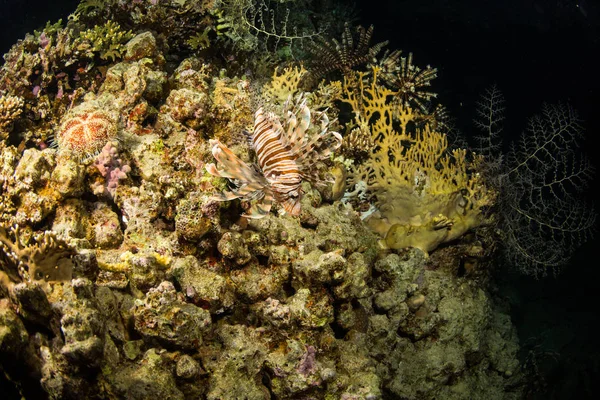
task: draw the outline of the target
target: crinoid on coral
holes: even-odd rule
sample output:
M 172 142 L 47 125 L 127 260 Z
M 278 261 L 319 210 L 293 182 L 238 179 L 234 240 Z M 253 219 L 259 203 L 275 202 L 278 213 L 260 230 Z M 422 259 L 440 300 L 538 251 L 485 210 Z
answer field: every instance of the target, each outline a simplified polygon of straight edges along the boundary
M 325 40 L 311 44 L 309 50 L 312 55 L 312 59 L 309 78 L 316 84 L 317 79 L 335 70 L 339 70 L 345 73 L 357 66 L 368 62 L 374 59 L 374 58 L 388 42 L 386 40 L 369 47 L 369 43 L 373 34 L 373 25 L 366 29 L 360 25 L 356 29 L 358 35 L 356 44 L 352 33 L 348 24 L 346 24 L 342 37 L 341 43 L 334 39 L 330 42 Z
M 379 63 L 381 70 L 380 77 L 382 81 L 396 92 L 397 99 L 404 105 L 417 106 L 423 112 L 428 113 L 427 104 L 431 99 L 437 97 L 436 93 L 430 92 L 423 89 L 431 85 L 431 81 L 437 77 L 437 68 L 432 68 L 428 65 L 424 70 L 413 64 L 413 54 L 409 52 L 408 57 L 400 57 L 402 51 L 396 50 L 390 53 L 386 52 Z
M 336 132 L 328 131 L 329 121 L 325 113 L 315 113 L 314 117 L 320 118 L 320 131 L 309 133 L 312 124 L 311 112 L 307 106 L 305 96 L 299 95 L 294 108 L 290 98 L 284 108 L 285 119 L 283 125 L 275 114 L 266 112 L 260 107 L 255 114 L 254 131 L 248 136 L 258 159 L 258 166 L 249 166 L 218 140 L 211 140 L 213 157 L 218 161 L 219 168 L 214 164 L 207 165 L 207 171 L 212 175 L 232 180 L 236 188 L 215 198 L 223 201 L 239 198 L 245 200 L 257 200 L 246 216 L 250 218 L 261 218 L 269 212 L 274 201 L 282 205 L 284 210 L 292 215 L 297 216 L 300 212 L 300 200 L 302 196 L 301 183 L 305 180 L 315 184 L 321 183 L 317 173 L 316 163 L 326 158 L 341 145 L 341 136 Z
M 110 108 L 109 103 L 105 104 L 97 100 L 88 100 L 73 108 L 63 117 L 62 122 L 55 135 L 54 142 L 60 153 L 76 159 L 84 159 L 97 155 L 108 141 L 115 138 L 118 132 L 118 113 Z

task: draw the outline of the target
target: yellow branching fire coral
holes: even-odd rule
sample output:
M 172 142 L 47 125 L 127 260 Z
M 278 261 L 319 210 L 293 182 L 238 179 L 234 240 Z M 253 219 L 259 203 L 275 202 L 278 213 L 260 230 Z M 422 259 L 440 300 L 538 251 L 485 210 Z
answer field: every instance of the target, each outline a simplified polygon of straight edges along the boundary
M 278 68 L 275 69 L 271 81 L 263 87 L 263 95 L 268 101 L 283 104 L 290 96 L 293 97 L 297 94 L 300 89 L 299 86 L 307 71 L 303 66 L 296 66 L 292 67 L 285 67 L 280 74 Z
M 308 72 L 301 64 L 300 66 L 286 67 L 281 70 L 276 68 L 270 81 L 263 86 L 262 95 L 268 104 L 282 106 L 290 98 L 295 98 L 302 90 L 304 78 L 307 76 Z M 334 101 L 340 97 L 341 93 L 341 82 L 337 81 L 327 82 L 323 79 L 310 93 L 306 93 L 307 104 L 313 109 L 320 110 L 334 108 Z M 331 110 L 327 113 L 331 115 L 334 110 Z
M 373 140 L 374 147 L 369 158 L 362 164 L 355 167 L 353 173 L 353 183 L 363 182 L 374 196 L 376 210 L 364 220 L 371 228 L 382 236 L 387 247 L 394 249 L 413 247 L 429 252 L 441 244 L 455 239 L 483 223 L 483 209 L 493 201 L 493 194 L 487 190 L 473 169 L 473 163 L 467 162 L 466 151 L 460 148 L 449 152 L 446 135 L 435 130 L 420 113 L 399 101 L 395 101 L 396 92 L 379 85 L 377 81 L 379 69 L 374 67 L 371 74 L 361 73 L 348 74 L 344 79 L 342 100 L 350 105 L 354 113 L 354 124 Z

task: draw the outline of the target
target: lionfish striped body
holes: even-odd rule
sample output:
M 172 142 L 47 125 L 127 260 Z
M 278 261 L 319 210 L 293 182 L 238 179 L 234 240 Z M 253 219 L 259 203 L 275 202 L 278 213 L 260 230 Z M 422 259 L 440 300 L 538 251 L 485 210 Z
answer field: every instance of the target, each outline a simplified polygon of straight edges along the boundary
M 215 176 L 229 178 L 236 186 L 233 190 L 221 194 L 214 199 L 224 201 L 239 198 L 243 200 L 257 200 L 246 216 L 250 218 L 260 218 L 268 214 L 274 201 L 282 205 L 283 209 L 290 214 L 296 216 L 300 214 L 300 201 L 302 196 L 301 183 L 305 180 L 315 184 L 320 184 L 315 167 L 315 163 L 326 158 L 341 145 L 342 138 L 338 133 L 327 131 L 329 121 L 324 113 L 319 113 L 321 117 L 321 130 L 310 137 L 306 133 L 311 123 L 311 114 L 305 102 L 300 96 L 295 112 L 288 109 L 284 127 L 280 122 L 278 117 L 272 113 L 267 113 L 261 107 L 256 111 L 253 134 L 249 134 L 250 143 L 256 154 L 258 165 L 249 165 L 240 159 L 230 150 L 217 140 L 210 140 L 213 155 L 217 161 L 218 167 L 214 164 L 207 165 L 207 171 Z

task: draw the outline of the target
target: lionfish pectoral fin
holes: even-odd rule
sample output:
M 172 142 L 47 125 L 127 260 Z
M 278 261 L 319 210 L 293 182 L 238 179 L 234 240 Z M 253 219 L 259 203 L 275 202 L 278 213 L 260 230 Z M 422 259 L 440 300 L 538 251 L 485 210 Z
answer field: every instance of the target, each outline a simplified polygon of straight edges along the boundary
M 233 192 L 227 191 L 226 192 L 218 193 L 211 196 L 210 200 L 215 201 L 230 201 L 239 198 L 240 196 Z
M 264 217 L 269 214 L 272 207 L 272 197 L 265 194 L 265 197 L 260 201 L 254 204 L 249 208 L 248 212 L 244 214 L 245 217 L 251 219 L 259 219 Z
M 293 216 L 299 216 L 301 211 L 301 206 L 300 199 L 298 198 L 289 198 L 281 202 L 281 206 L 282 204 L 284 211 Z
M 219 164 L 219 168 L 214 164 L 210 164 L 206 166 L 208 172 L 216 176 L 233 179 L 237 179 L 243 183 L 258 182 L 262 182 L 264 179 L 255 169 L 236 156 L 233 152 L 217 140 L 212 139 L 209 144 L 213 145 L 212 154 Z
M 216 166 L 214 163 L 209 163 L 211 164 L 207 164 L 205 167 L 208 173 L 212 175 L 217 177 L 221 177 L 221 175 Z

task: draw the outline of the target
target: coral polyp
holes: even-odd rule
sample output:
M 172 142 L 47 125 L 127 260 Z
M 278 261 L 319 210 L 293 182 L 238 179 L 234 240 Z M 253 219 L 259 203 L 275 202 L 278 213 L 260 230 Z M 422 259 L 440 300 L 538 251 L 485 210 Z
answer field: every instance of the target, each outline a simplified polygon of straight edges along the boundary
M 60 153 L 78 159 L 85 159 L 97 155 L 108 141 L 116 137 L 118 130 L 118 119 L 116 114 L 107 109 L 99 107 L 93 101 L 92 105 L 85 102 L 80 105 L 75 107 L 64 117 L 55 137 L 55 143 L 58 147 Z

